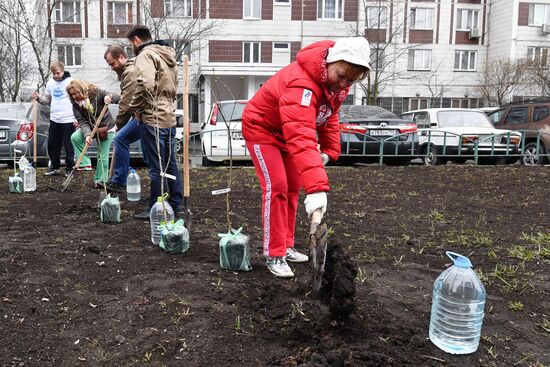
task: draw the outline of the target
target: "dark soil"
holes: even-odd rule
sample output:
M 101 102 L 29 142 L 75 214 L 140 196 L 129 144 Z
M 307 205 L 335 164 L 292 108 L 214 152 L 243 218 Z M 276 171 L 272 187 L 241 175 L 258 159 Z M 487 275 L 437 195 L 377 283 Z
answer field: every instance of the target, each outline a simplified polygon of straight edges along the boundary
M 308 264 L 291 265 L 297 275 L 291 280 L 275 279 L 266 269 L 261 254 L 260 191 L 252 168 L 242 166 L 233 170 L 231 226 L 250 236 L 252 270 L 244 273 L 219 268 L 218 233 L 228 232 L 225 195 L 211 195 L 211 191 L 227 187 L 228 168 L 191 170 L 191 208 L 194 214 L 189 251 L 173 255 L 151 245 L 148 222 L 134 220 L 131 215 L 144 209 L 144 202 L 128 202 L 121 196 L 122 223 L 102 225 L 97 207 L 98 193 L 89 187 L 93 173 L 78 173 L 65 193 L 59 191 L 63 178 L 44 178 L 39 170 L 37 191 L 29 194 L 7 194 L 9 170 L 0 171 L 4 188 L 0 198 L 2 238 L 0 247 L 0 366 L 467 366 L 550 366 L 550 167 L 485 167 L 449 165 L 438 167 L 328 167 L 331 182 L 328 211 L 324 219 L 329 228 L 329 258 L 335 256 L 343 261 L 327 262 L 327 271 L 344 292 L 327 291 L 322 299 L 311 292 L 311 272 Z M 449 250 L 469 256 L 488 293 L 481 343 L 475 354 L 461 356 L 446 354 L 428 340 L 432 285 L 438 275 L 451 264 L 444 251 Z M 309 225 L 301 204 L 297 224 L 298 249 L 304 251 Z M 143 170 L 144 186 L 149 187 Z

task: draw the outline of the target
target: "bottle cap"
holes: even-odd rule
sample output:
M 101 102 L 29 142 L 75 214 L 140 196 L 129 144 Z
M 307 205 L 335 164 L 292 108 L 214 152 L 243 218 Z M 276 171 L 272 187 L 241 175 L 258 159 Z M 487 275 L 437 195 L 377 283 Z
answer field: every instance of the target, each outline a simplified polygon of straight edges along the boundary
M 453 260 L 454 265 L 461 268 L 469 268 L 473 267 L 473 266 L 470 260 L 466 257 L 457 253 L 447 251 L 446 254 L 451 260 Z
M 134 169 L 131 167 L 129 167 L 130 174 L 131 173 L 136 173 L 135 169 Z
M 165 201 L 168 197 L 169 194 L 167 192 L 165 193 L 161 196 L 158 196 L 157 201 L 157 202 L 161 202 Z

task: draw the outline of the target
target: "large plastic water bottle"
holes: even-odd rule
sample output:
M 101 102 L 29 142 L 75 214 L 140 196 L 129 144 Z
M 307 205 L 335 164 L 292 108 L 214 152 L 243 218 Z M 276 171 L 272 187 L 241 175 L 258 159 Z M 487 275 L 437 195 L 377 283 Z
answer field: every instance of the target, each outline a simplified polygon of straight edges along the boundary
M 27 158 L 26 158 L 23 154 L 17 163 L 19 167 L 19 176 L 24 179 L 24 171 L 25 169 L 30 163 Z
M 127 195 L 127 200 L 132 201 L 139 201 L 141 198 L 141 187 L 140 178 L 136 171 L 132 168 L 130 168 L 130 172 L 127 178 L 127 185 L 126 189 Z
M 169 194 L 164 194 L 163 196 L 159 196 L 156 203 L 151 207 L 150 214 L 151 242 L 156 245 L 159 245 L 161 238 L 161 233 L 159 228 L 160 224 L 167 223 L 174 223 L 174 213 L 173 209 L 166 199 Z
M 472 268 L 472 264 L 468 258 L 453 252 L 446 252 L 447 255 L 455 264 L 443 272 L 436 280 L 434 284 L 429 332 L 429 338 L 435 345 L 444 351 L 453 354 L 467 354 L 475 352 L 478 348 L 484 314 L 484 308 L 486 297 L 486 290 Z
M 23 183 L 23 187 L 25 192 L 32 192 L 36 190 L 36 171 L 33 166 L 29 163 L 25 169 L 24 168 Z

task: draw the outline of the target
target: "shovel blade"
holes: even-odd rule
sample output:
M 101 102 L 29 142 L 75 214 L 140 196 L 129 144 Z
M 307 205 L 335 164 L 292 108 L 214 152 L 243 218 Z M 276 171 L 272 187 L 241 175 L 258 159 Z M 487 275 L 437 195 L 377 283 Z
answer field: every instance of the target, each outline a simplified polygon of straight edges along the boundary
M 189 197 L 184 196 L 183 199 L 182 203 L 183 205 L 183 209 L 181 214 L 183 218 L 185 227 L 186 227 L 189 232 L 192 224 L 192 217 L 193 215 L 190 209 L 190 202 Z
M 327 244 L 327 228 L 326 223 L 321 223 L 316 229 L 314 233 L 310 234 L 309 241 L 310 255 L 312 270 L 312 287 L 314 292 L 318 292 L 322 285 L 324 271 L 326 258 Z
M 65 180 L 62 185 L 61 191 L 66 191 L 74 175 L 74 168 L 67 176 Z

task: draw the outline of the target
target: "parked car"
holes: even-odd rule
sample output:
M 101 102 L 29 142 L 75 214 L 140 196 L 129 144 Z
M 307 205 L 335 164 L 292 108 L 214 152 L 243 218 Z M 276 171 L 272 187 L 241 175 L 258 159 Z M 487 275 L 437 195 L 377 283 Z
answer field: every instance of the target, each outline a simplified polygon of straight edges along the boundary
M 423 160 L 426 165 L 432 165 L 443 164 L 450 160 L 457 163 L 462 163 L 469 159 L 475 158 L 475 151 L 477 147 L 478 164 L 513 163 L 518 160 L 521 137 L 521 133 L 509 130 L 495 129 L 484 112 L 478 110 L 454 108 L 431 108 L 427 109 L 410 111 L 401 114 L 402 117 L 417 124 L 418 128 L 420 148 Z
M 241 129 L 241 117 L 244 109 L 248 101 L 244 100 L 228 100 L 216 102 L 213 105 L 208 118 L 202 125 L 201 129 L 202 151 L 203 149 L 202 160 L 203 166 L 210 166 L 229 161 L 231 159 L 235 161 L 249 161 L 251 158 L 245 144 Z
M 389 165 L 402 165 L 407 164 L 417 156 L 419 146 L 418 142 L 417 125 L 401 118 L 389 111 L 379 106 L 361 105 L 342 105 L 339 111 L 341 146 L 341 157 L 339 161 L 379 162 L 381 150 L 383 155 L 383 162 Z
M 11 145 L 16 139 L 17 134 L 19 130 L 19 126 L 22 120 L 24 120 L 30 105 L 30 103 L 2 103 L 0 106 L 0 163 L 13 163 L 14 158 L 13 155 L 13 151 Z M 20 157 L 20 154 L 16 155 Z
M 503 106 L 490 114 L 489 119 L 497 129 L 507 129 L 516 131 L 520 130 L 524 134 L 522 154 L 520 162 L 525 165 L 531 165 L 546 164 L 550 162 L 550 100 L 538 100 L 523 102 L 513 103 Z
M 34 133 L 34 129 L 33 122 L 34 118 L 32 104 L 28 109 L 24 119 L 18 121 L 18 130 L 11 144 L 11 151 L 16 150 L 20 151 L 25 154 L 31 161 L 34 155 L 34 143 L 33 139 Z M 39 105 L 39 111 L 37 121 L 37 129 L 38 133 L 37 146 L 37 165 L 43 167 L 48 166 L 49 162 L 47 147 L 48 139 L 49 117 L 49 105 Z M 130 158 L 136 163 L 142 161 L 141 144 L 138 140 L 130 145 Z M 97 160 L 97 143 L 94 141 L 88 149 L 88 154 L 92 160 Z M 116 116 L 118 111 L 118 104 L 110 104 L 109 110 L 113 116 Z M 62 148 L 62 160 L 66 154 Z M 113 149 L 113 145 L 111 145 L 111 150 Z

